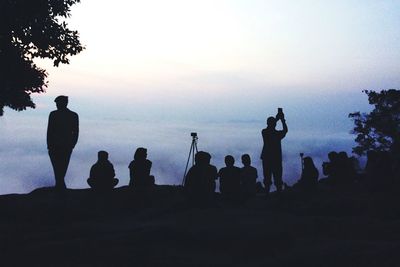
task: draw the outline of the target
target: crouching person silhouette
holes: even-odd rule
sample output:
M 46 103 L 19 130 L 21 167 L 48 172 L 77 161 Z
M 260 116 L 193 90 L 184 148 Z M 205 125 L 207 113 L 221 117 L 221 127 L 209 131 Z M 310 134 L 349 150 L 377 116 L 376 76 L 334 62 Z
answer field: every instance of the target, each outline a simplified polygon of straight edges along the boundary
M 136 150 L 134 155 L 134 159 L 129 165 L 130 174 L 130 178 L 129 187 L 149 187 L 155 185 L 155 180 L 154 176 L 150 175 L 152 165 L 151 161 L 147 159 L 147 149 L 141 147 Z
M 68 96 L 58 96 L 54 101 L 56 102 L 57 110 L 51 112 L 49 116 L 47 132 L 47 143 L 48 151 L 53 168 L 55 177 L 55 188 L 59 190 L 64 190 L 66 187 L 64 179 L 67 171 L 72 151 L 78 141 L 79 129 L 79 121 L 77 113 L 72 111 L 67 108 L 68 102 Z
M 261 155 L 262 163 L 263 165 L 264 183 L 267 197 L 268 196 L 272 182 L 272 175 L 274 180 L 274 184 L 278 192 L 281 192 L 283 184 L 282 177 L 282 154 L 281 141 L 287 134 L 288 130 L 282 109 L 278 109 L 278 113 L 275 118 L 270 116 L 267 120 L 267 127 L 262 130 L 263 143 L 264 143 Z M 276 125 L 278 120 L 281 120 L 283 129 L 281 130 L 276 130 Z
M 90 172 L 90 176 L 87 181 L 90 187 L 96 190 L 103 191 L 112 189 L 118 184 L 119 180 L 115 178 L 115 173 L 114 168 L 112 164 L 108 159 L 108 153 L 105 151 L 98 151 L 98 160 L 91 168 Z
M 215 181 L 217 178 L 217 168 L 210 164 L 211 156 L 208 152 L 200 151 L 195 154 L 195 165 L 190 168 L 185 178 L 184 188 L 187 198 L 191 201 L 198 202 L 198 204 L 205 204 L 213 200 L 215 189 Z

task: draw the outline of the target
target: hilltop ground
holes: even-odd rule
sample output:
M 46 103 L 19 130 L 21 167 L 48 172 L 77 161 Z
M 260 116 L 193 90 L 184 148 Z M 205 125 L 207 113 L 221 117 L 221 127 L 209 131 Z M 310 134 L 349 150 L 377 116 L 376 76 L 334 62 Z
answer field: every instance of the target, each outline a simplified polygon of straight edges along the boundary
M 352 189 L 338 191 L 325 189 L 312 196 L 305 198 L 295 193 L 287 192 L 280 196 L 272 195 L 269 199 L 259 196 L 241 205 L 234 205 L 218 200 L 212 207 L 191 207 L 185 202 L 180 187 L 166 186 L 157 186 L 149 192 L 132 192 L 126 187 L 119 188 L 104 197 L 87 190 L 69 190 L 61 195 L 48 188 L 38 189 L 29 194 L 0 196 L 0 262 L 2 266 L 20 265 L 45 266 L 205 266 L 214 265 L 247 266 L 400 266 L 400 217 L 399 198 L 396 194 L 370 193 L 362 190 Z

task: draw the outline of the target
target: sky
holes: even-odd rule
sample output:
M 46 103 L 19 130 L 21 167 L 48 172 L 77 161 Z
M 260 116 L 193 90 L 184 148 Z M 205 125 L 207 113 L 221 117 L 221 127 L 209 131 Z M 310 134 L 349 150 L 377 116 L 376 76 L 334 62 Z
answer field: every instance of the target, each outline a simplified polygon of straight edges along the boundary
M 47 60 L 37 60 L 37 64 L 49 72 L 49 86 L 46 93 L 33 96 L 38 108 L 18 113 L 8 109 L 0 120 L 2 135 L 0 142 L 0 194 L 28 192 L 40 186 L 50 186 L 54 183 L 45 143 L 47 116 L 55 107 L 53 100 L 58 95 L 69 95 L 71 108 L 80 115 L 81 131 L 79 142 L 73 154 L 66 179 L 67 185 L 73 188 L 87 187 L 86 180 L 91 165 L 95 162 L 97 150 L 108 150 L 122 186 L 129 181 L 128 165 L 136 148 L 140 146 L 147 147 L 157 183 L 177 184 L 181 181 L 191 141 L 190 132 L 199 132 L 199 149 L 210 151 L 213 156 L 212 162 L 219 168 L 223 166 L 223 156 L 233 154 L 239 167 L 241 154 L 250 153 L 261 177 L 259 154 L 262 146 L 261 131 L 268 116 L 275 115 L 278 107 L 283 107 L 290 131 L 282 144 L 284 153 L 284 177 L 290 185 L 298 178 L 300 171 L 299 153 L 303 152 L 313 157 L 319 167 L 330 150 L 344 150 L 351 154 L 354 136 L 350 134 L 352 123 L 347 116 L 350 112 L 371 110 L 362 91 L 400 88 L 400 1 L 310 1 L 206 0 L 200 1 L 182 0 L 160 1 L 86 0 L 72 7 L 72 16 L 66 20 L 71 28 L 78 30 L 86 50 L 71 59 L 70 64 L 56 68 Z

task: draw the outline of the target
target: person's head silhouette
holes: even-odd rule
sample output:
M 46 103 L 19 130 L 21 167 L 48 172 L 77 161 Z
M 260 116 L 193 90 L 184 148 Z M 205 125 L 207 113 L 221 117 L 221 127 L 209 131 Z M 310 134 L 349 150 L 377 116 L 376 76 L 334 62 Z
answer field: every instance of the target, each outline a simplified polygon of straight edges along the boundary
M 344 151 L 342 151 L 338 153 L 338 159 L 342 161 L 346 161 L 348 160 L 348 156 L 346 152 Z
M 267 127 L 271 129 L 275 129 L 277 121 L 276 120 L 274 117 L 269 117 L 267 120 Z
M 56 104 L 58 110 L 66 109 L 66 108 L 68 104 L 68 96 L 61 95 L 57 97 L 56 97 L 54 101 Z
M 196 153 L 195 157 L 195 161 L 196 165 L 202 166 L 207 164 L 208 158 L 209 153 L 208 155 L 208 153 L 203 151 L 200 151 Z
M 205 157 L 204 155 L 205 159 L 205 163 L 210 164 L 211 160 L 211 158 L 212 158 L 210 153 L 206 152 L 205 153 Z
M 142 147 L 138 147 L 134 155 L 134 160 L 145 160 L 147 157 L 147 149 Z
M 244 154 L 243 156 L 242 154 L 241 160 L 242 158 L 242 162 L 244 166 L 250 166 L 251 164 L 251 159 L 249 155 L 248 154 Z
M 331 162 L 335 162 L 336 161 L 338 157 L 338 153 L 334 151 L 332 151 L 328 153 L 328 157 Z
M 98 161 L 107 161 L 108 159 L 108 153 L 105 151 L 99 151 L 98 154 Z
M 234 161 L 235 163 L 234 157 L 230 155 L 227 155 L 225 158 L 225 163 L 227 167 L 231 167 L 234 166 Z
M 305 157 L 304 160 L 304 169 L 310 170 L 308 169 L 314 169 L 316 168 L 312 158 L 310 157 Z

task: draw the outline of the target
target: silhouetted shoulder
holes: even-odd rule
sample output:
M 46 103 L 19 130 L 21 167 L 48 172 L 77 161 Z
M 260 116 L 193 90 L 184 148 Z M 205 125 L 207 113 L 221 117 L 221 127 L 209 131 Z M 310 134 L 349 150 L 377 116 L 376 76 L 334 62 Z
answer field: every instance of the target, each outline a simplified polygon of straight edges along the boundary
M 226 171 L 227 168 L 226 167 L 222 167 L 218 172 L 218 176 L 223 176 Z
M 240 169 L 242 173 L 247 173 L 245 174 L 249 173 L 254 174 L 257 176 L 257 172 L 258 173 L 256 168 L 252 166 L 245 166 L 247 167 L 243 167 Z
M 265 128 L 264 129 L 263 128 L 261 132 L 263 136 L 269 131 L 267 130 L 269 129 Z
M 131 161 L 129 165 L 128 166 L 129 169 L 132 169 L 134 166 L 134 161 Z
M 218 171 L 216 167 L 217 166 L 211 165 L 209 165 L 208 168 L 210 173 L 213 177 L 213 178 L 215 181 L 218 177 Z
M 79 117 L 77 113 L 73 111 L 72 111 L 69 109 L 64 110 L 67 112 L 68 116 L 72 117 L 70 118 L 78 119 Z

